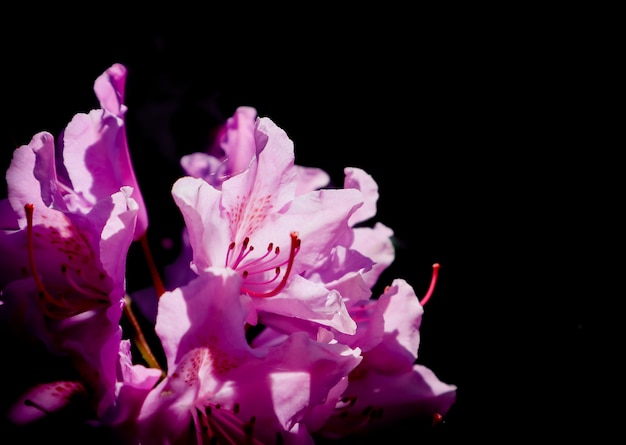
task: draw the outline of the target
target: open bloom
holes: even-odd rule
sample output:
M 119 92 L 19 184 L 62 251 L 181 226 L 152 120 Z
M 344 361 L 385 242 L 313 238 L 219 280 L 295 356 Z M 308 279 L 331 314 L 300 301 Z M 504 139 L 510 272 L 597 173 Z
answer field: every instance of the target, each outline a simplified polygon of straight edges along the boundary
M 133 240 L 143 235 L 147 226 L 147 214 L 130 161 L 123 118 L 126 108 L 122 103 L 126 70 L 122 65 L 114 64 L 95 80 L 94 89 L 103 107 L 87 114 L 77 113 L 64 131 L 56 149 L 53 136 L 47 132 L 40 132 L 33 137 L 30 143 L 17 149 L 7 173 L 8 198 L 1 207 L 4 229 L 0 243 L 6 243 L 6 250 L 14 248 L 16 256 L 2 258 L 3 272 L 0 276 L 0 286 L 4 287 L 10 280 L 26 271 L 33 275 L 32 266 L 36 265 L 41 278 L 48 281 L 42 309 L 55 316 L 66 317 L 85 311 L 94 306 L 120 302 L 124 296 L 125 264 L 129 231 Z M 71 298 L 76 292 L 62 294 L 54 289 L 65 286 L 79 291 L 80 297 Z M 30 224 L 25 206 L 30 206 Z M 60 277 L 60 283 L 55 282 L 53 277 Z
M 438 418 L 446 414 L 456 399 L 456 386 L 442 382 L 429 368 L 417 363 L 420 336 L 419 329 L 423 312 L 423 308 L 412 288 L 403 279 L 396 279 L 378 299 L 356 302 L 350 306 L 350 312 L 358 323 L 357 335 L 352 338 L 338 333 L 338 340 L 354 347 L 363 346 L 363 360 L 350 375 L 348 386 L 338 400 L 333 413 L 328 422 L 318 431 L 319 435 L 336 439 L 348 436 L 366 437 L 373 432 L 379 432 L 398 423 L 423 418 Z
M 74 368 L 65 384 L 52 386 L 65 390 L 50 392 L 48 385 L 36 385 L 11 410 L 11 418 L 22 423 L 51 411 L 50 407 L 65 405 L 72 399 L 67 392 L 89 394 L 89 407 L 95 418 L 105 413 L 112 405 L 116 396 L 122 332 L 119 323 L 124 303 L 126 256 L 131 242 L 144 233 L 147 222 L 145 211 L 134 198 L 141 199 L 129 159 L 124 130 L 122 96 L 126 69 L 120 65 L 114 65 L 96 80 L 94 88 L 103 108 L 75 116 L 65 129 L 57 150 L 53 136 L 47 132 L 36 133 L 29 143 L 16 149 L 7 174 L 8 198 L 0 203 L 2 230 L 0 234 L 1 263 L 0 284 L 2 291 L 0 314 L 10 333 L 29 337 L 45 345 L 49 354 L 63 358 L 64 366 Z M 56 400 L 50 399 L 50 394 L 57 394 Z
M 172 194 L 184 217 L 193 253 L 191 268 L 198 274 L 210 267 L 226 267 L 237 271 L 243 278 L 241 292 L 251 298 L 255 309 L 250 315 L 248 322 L 256 325 L 258 312 L 268 312 L 309 320 L 347 332 L 354 332 L 355 325 L 348 315 L 339 292 L 304 277 L 307 270 L 314 270 L 326 263 L 329 252 L 337 246 L 349 246 L 353 240 L 353 233 L 349 223 L 351 216 L 363 203 L 363 195 L 358 189 L 331 189 L 315 190 L 297 195 L 297 172 L 294 166 L 293 144 L 284 132 L 266 117 L 255 120 L 255 144 L 263 146 L 250 161 L 246 169 L 223 181 L 219 189 L 200 178 L 183 177 L 173 185 Z M 359 263 L 353 263 L 356 270 L 363 266 Z
M 319 252 L 318 258 L 323 259 L 302 269 L 301 276 L 341 293 L 344 289 L 342 284 L 355 274 L 362 274 L 367 286 L 373 287 L 380 275 L 394 260 L 395 252 L 392 242 L 393 231 L 378 221 L 372 228 L 364 224 L 377 214 L 378 186 L 372 176 L 358 168 L 345 168 L 344 189 L 359 190 L 364 201 L 351 215 L 348 221 L 351 241 L 349 245 L 338 243 L 329 250 Z M 257 156 L 262 157 L 267 145 L 280 138 L 286 138 L 278 128 L 264 135 L 258 130 L 256 109 L 250 107 L 239 107 L 220 130 L 212 147 L 205 153 L 194 153 L 183 157 L 180 163 L 190 176 L 203 179 L 220 190 L 225 180 L 244 172 L 253 165 Z M 301 166 L 294 164 L 296 188 L 295 195 L 299 196 L 321 189 L 330 183 L 329 175 L 321 169 Z M 187 230 L 185 227 L 181 253 L 177 261 L 166 268 L 169 282 L 178 286 L 194 276 L 188 266 L 192 259 L 192 251 Z
M 234 270 L 226 268 L 209 268 L 185 286 L 163 294 L 159 301 L 156 331 L 162 342 L 167 358 L 168 375 L 148 396 L 139 417 L 140 442 L 144 444 L 167 444 L 189 443 L 190 437 L 198 443 L 264 443 L 313 444 L 310 435 L 302 422 L 315 407 L 324 403 L 329 392 L 360 362 L 359 351 L 321 338 L 316 342 L 303 333 L 294 333 L 278 345 L 253 349 L 249 346 L 244 330 L 250 301 L 239 291 L 244 278 Z
M 330 393 L 326 404 L 320 407 L 305 422 L 309 430 L 319 437 L 338 440 L 348 437 L 360 437 L 364 439 L 378 433 L 403 422 L 420 421 L 442 418 L 456 401 L 456 386 L 442 382 L 433 371 L 417 362 L 420 339 L 420 326 L 424 309 L 412 288 L 405 280 L 397 279 L 378 298 L 370 298 L 371 293 L 362 276 L 356 275 L 341 284 L 349 313 L 357 324 L 356 333 L 349 335 L 331 329 L 329 334 L 339 343 L 361 351 L 362 361 L 346 378 L 347 387 L 337 387 Z M 319 329 L 305 321 L 291 321 L 268 314 L 270 324 L 251 341 L 255 347 L 279 342 L 297 327 L 299 332 L 307 332 L 311 339 L 319 336 Z M 422 299 L 424 303 L 430 298 L 439 266 L 435 264 L 431 289 Z M 321 412 L 328 414 L 326 422 L 320 423 Z
M 178 261 L 168 267 L 168 290 L 155 278 L 152 340 L 162 348 L 162 363 L 150 359 L 149 348 L 129 308 L 126 290 L 126 262 L 129 246 L 139 239 L 145 247 L 148 216 L 131 166 L 124 121 L 125 66 L 114 64 L 98 77 L 93 87 L 102 108 L 74 116 L 56 144 L 50 132 L 41 132 L 15 151 L 7 173 L 8 197 L 0 201 L 0 344 L 11 363 L 4 371 L 9 382 L 0 397 L 1 431 L 17 429 L 24 441 L 35 438 L 24 434 L 39 431 L 82 436 L 80 444 L 93 440 L 93 432 L 114 443 L 161 445 L 219 443 L 312 445 L 315 440 L 367 439 L 402 422 L 445 415 L 456 399 L 456 385 L 445 383 L 418 361 L 421 319 L 437 275 L 435 267 L 430 291 L 420 301 L 407 281 L 396 279 L 382 292 L 372 293 L 383 271 L 395 260 L 392 229 L 374 220 L 379 190 L 374 178 L 360 168 L 346 167 L 343 188 L 327 188 L 330 179 L 323 170 L 295 165 L 293 142 L 268 118 L 257 117 L 255 108 L 241 106 L 227 121 L 206 153 L 187 155 L 180 161 L 187 174 L 173 184 L 171 195 L 184 217 L 184 248 Z M 120 319 L 125 312 L 137 335 L 125 339 Z M 142 365 L 131 355 L 133 340 L 150 366 Z
M 198 152 L 182 156 L 180 162 L 181 166 L 188 176 L 203 179 L 217 189 L 221 189 L 222 183 L 229 178 L 245 171 L 265 147 L 263 143 L 257 143 L 255 139 L 257 112 L 253 107 L 239 106 L 220 128 L 214 142 L 205 152 Z M 164 267 L 166 286 L 171 289 L 185 284 L 196 275 L 190 267 L 193 256 L 193 252 L 189 240 L 188 230 L 184 226 L 181 238 L 181 250 L 176 260 Z M 294 164 L 293 168 L 297 171 L 295 195 L 300 195 L 327 186 L 330 181 L 329 175 L 324 171 L 318 168 L 302 166 Z M 150 301 L 147 289 L 142 292 L 140 303 L 145 312 L 152 315 L 155 311 L 148 307 Z

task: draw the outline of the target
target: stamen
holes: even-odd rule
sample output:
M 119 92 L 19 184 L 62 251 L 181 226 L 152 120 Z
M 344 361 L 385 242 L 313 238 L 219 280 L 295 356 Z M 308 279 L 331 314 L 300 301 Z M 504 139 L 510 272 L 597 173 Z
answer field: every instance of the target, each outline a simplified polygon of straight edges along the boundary
M 206 418 L 207 420 L 207 433 L 211 439 L 216 438 L 220 438 L 225 439 L 227 444 L 236 445 L 238 443 L 229 437 L 230 435 L 224 426 L 218 421 L 211 421 L 212 417 L 211 414 L 213 412 L 209 411 Z M 222 443 L 218 441 L 217 443 Z
M 45 296 L 40 291 L 40 307 L 42 312 L 46 317 L 59 320 L 77 315 L 81 313 L 80 311 L 71 311 L 60 313 L 54 311 L 54 309 L 59 308 L 62 310 L 66 307 L 70 307 L 68 303 L 61 299 L 58 301 L 54 300 L 52 301 L 48 301 Z M 48 305 L 53 306 L 49 307 Z
M 72 277 L 70 273 L 69 274 L 70 269 L 68 265 L 62 264 L 61 268 L 63 276 L 64 276 L 71 286 L 82 294 L 100 301 L 104 304 L 108 304 L 107 295 L 103 292 L 98 290 L 91 287 L 80 286 Z M 80 276 L 80 271 L 76 269 L 75 273 Z
M 266 292 L 257 292 L 242 286 L 241 291 L 253 297 L 265 298 L 277 295 L 285 286 L 291 271 L 295 257 L 298 252 L 301 245 L 301 241 L 297 232 L 293 232 L 290 234 L 291 240 L 291 246 L 288 260 L 287 261 L 287 267 L 282 279 L 278 285 L 273 290 Z M 281 272 L 279 267 L 275 269 L 278 275 Z M 277 247 L 275 252 L 279 252 Z M 248 283 L 252 285 L 256 283 Z M 268 281 L 272 282 L 273 280 Z
M 24 206 L 27 222 L 27 248 L 29 264 L 31 270 L 31 274 L 36 284 L 40 297 L 40 304 L 42 312 L 49 318 L 60 319 L 68 318 L 96 308 L 106 306 L 110 304 L 106 294 L 91 287 L 80 286 L 73 278 L 69 272 L 69 267 L 65 264 L 61 264 L 61 273 L 66 279 L 69 285 L 83 296 L 88 298 L 82 298 L 77 301 L 71 302 L 64 298 L 63 292 L 57 292 L 54 296 L 48 291 L 39 275 L 35 261 L 33 225 L 34 206 L 31 202 Z M 73 270 L 73 272 L 80 276 L 80 270 Z
M 280 274 L 280 267 L 285 265 L 289 263 L 289 258 L 281 263 L 275 266 L 273 265 L 269 265 L 266 267 L 262 269 L 256 269 L 252 272 L 244 271 L 249 274 L 252 273 L 257 274 L 267 272 L 273 269 L 278 271 L 276 272 Z M 254 260 L 246 264 L 246 267 L 250 268 L 249 267 L 254 263 L 258 261 Z M 279 251 L 279 247 L 277 247 L 275 251 L 277 253 L 275 254 L 274 259 L 278 257 Z
M 277 245 L 276 249 L 273 248 L 273 243 L 270 242 L 267 249 L 266 253 L 262 256 L 255 259 L 247 263 L 246 265 L 248 268 L 252 265 L 265 261 L 272 251 L 274 251 L 274 258 L 277 258 L 280 253 L 280 249 Z
M 237 416 L 239 412 L 239 404 L 236 403 L 233 411 L 226 409 L 222 409 L 219 404 L 214 405 L 210 404 L 206 406 L 202 407 L 197 406 L 191 410 L 193 420 L 196 427 L 196 433 L 197 443 L 209 443 L 237 445 L 261 445 L 261 442 L 254 437 L 254 427 L 256 420 L 255 416 L 250 417 L 249 421 L 244 421 Z
M 243 242 L 238 256 L 233 265 L 233 269 L 236 269 L 241 262 L 254 250 L 254 246 L 249 246 L 248 248 L 249 242 L 249 237 L 246 237 Z
M 227 252 L 225 262 L 225 267 L 228 267 L 230 259 L 230 255 L 231 253 L 234 249 L 236 245 L 235 242 L 231 242 L 227 250 Z
M 440 266 L 438 263 L 434 263 L 432 267 L 433 267 L 433 271 L 430 285 L 428 290 L 426 294 L 422 300 L 421 299 L 420 303 L 423 307 L 428 301 L 432 295 L 434 291 L 435 286 L 437 279 Z
M 34 255 L 33 232 L 33 222 L 34 204 L 28 203 L 24 206 L 27 222 L 27 249 L 30 268 L 34 280 L 42 298 L 51 304 L 56 304 L 56 300 L 52 296 L 47 290 L 40 278 L 36 267 Z
M 274 277 L 270 279 L 265 281 L 253 282 L 249 280 L 245 280 L 248 284 L 261 285 L 269 284 L 273 282 L 277 279 L 280 274 L 281 269 L 278 265 L 275 269 L 275 273 Z M 246 269 L 243 273 L 244 280 L 245 279 L 249 277 L 249 273 Z M 253 273 L 258 273 L 265 272 L 268 270 L 264 270 L 260 271 L 256 271 Z

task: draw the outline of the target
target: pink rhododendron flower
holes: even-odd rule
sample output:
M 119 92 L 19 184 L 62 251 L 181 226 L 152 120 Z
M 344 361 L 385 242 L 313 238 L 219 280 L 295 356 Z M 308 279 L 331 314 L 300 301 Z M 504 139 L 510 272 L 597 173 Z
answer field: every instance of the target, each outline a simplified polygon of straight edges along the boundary
M 41 132 L 32 137 L 31 142 L 16 149 L 6 176 L 9 197 L 0 204 L 3 226 L 0 235 L 0 248 L 12 256 L 2 255 L 0 318 L 8 324 L 10 333 L 24 336 L 45 344 L 50 354 L 65 357 L 80 377 L 61 387 L 79 389 L 89 395 L 89 404 L 96 419 L 112 407 L 117 394 L 120 343 L 122 334 L 119 324 L 125 297 L 126 254 L 131 243 L 137 235 L 138 214 L 144 212 L 132 196 L 140 197 L 128 155 L 122 118 L 125 108 L 121 103 L 126 68 L 114 65 L 95 81 L 95 89 L 104 109 L 76 115 L 66 128 L 58 152 L 51 133 Z M 53 407 L 62 408 L 73 398 L 60 391 L 51 391 L 48 383 L 31 388 L 27 396 L 29 404 L 17 402 L 11 409 L 11 418 L 19 424 Z M 152 378 L 161 376 L 159 370 L 150 370 Z M 148 220 L 144 217 L 142 223 L 144 232 Z M 55 393 L 60 400 L 52 401 Z M 145 385 L 149 389 L 154 381 Z
M 338 387 L 329 394 L 326 404 L 316 409 L 305 422 L 309 430 L 317 436 L 332 439 L 340 439 L 350 436 L 366 438 L 371 433 L 382 431 L 394 424 L 413 419 L 423 419 L 438 418 L 446 414 L 456 399 L 456 386 L 441 382 L 430 369 L 417 363 L 420 335 L 419 331 L 423 308 L 412 288 L 403 279 L 395 279 L 380 297 L 347 302 L 350 314 L 357 322 L 357 330 L 353 336 L 334 331 L 333 337 L 340 343 L 361 351 L 363 361 L 348 375 L 345 388 Z M 295 324 L 277 318 L 254 339 L 252 344 L 257 347 L 282 341 Z M 300 332 L 308 332 L 311 338 L 318 336 L 315 327 L 299 321 Z M 348 288 L 355 289 L 366 289 L 362 281 L 355 277 Z M 328 415 L 327 421 L 321 425 L 318 415 L 321 411 Z M 368 292 L 356 290 L 352 296 L 364 296 Z M 428 293 L 423 300 L 430 298 Z
M 416 363 L 420 339 L 419 329 L 423 312 L 423 308 L 413 290 L 404 280 L 396 279 L 378 299 L 360 302 L 350 307 L 350 312 L 358 322 L 357 335 L 352 338 L 338 333 L 338 341 L 354 347 L 364 346 L 363 361 L 350 375 L 348 386 L 338 401 L 332 416 L 319 432 L 323 436 L 338 438 L 356 434 L 365 437 L 373 431 L 381 431 L 395 423 L 421 417 L 444 416 L 456 399 L 456 386 L 441 382 L 431 370 L 424 366 Z
M 393 262 L 395 252 L 391 239 L 393 231 L 379 222 L 372 228 L 364 226 L 354 227 L 373 218 L 376 214 L 376 206 L 378 198 L 378 186 L 372 177 L 360 168 L 345 168 L 344 189 L 358 189 L 363 195 L 363 204 L 350 216 L 349 225 L 353 227 L 353 242 L 349 247 L 337 245 L 327 257 L 326 264 L 315 268 L 310 267 L 304 276 L 310 277 L 317 276 L 319 281 L 337 287 L 339 280 L 357 272 L 362 272 L 368 285 L 373 287 L 381 273 Z M 261 155 L 266 143 L 266 137 L 255 133 L 257 114 L 253 107 L 239 107 L 232 116 L 221 129 L 215 143 L 207 153 L 196 153 L 184 156 L 181 160 L 181 165 L 190 176 L 201 178 L 219 189 L 225 179 L 245 171 L 257 155 Z M 296 196 L 317 190 L 329 184 L 329 175 L 321 169 L 300 166 L 296 165 Z M 181 277 L 189 276 L 185 270 L 191 258 L 187 234 L 183 235 L 183 251 L 178 266 L 169 270 Z
M 225 180 L 219 190 L 201 178 L 183 177 L 173 185 L 172 194 L 184 217 L 193 253 L 191 266 L 196 274 L 209 267 L 228 267 L 238 271 L 244 278 L 241 291 L 252 298 L 256 311 L 279 313 L 286 316 L 308 319 L 347 332 L 354 332 L 354 323 L 347 314 L 340 294 L 303 277 L 304 272 L 316 269 L 327 261 L 328 254 L 337 246 L 349 246 L 354 238 L 348 222 L 351 216 L 363 203 L 363 195 L 356 189 L 316 190 L 296 196 L 297 172 L 294 168 L 293 144 L 284 132 L 267 118 L 258 118 L 255 127 L 255 140 L 264 147 L 250 162 L 247 169 Z M 256 325 L 256 314 L 251 314 L 250 323 Z
M 131 188 L 123 187 L 116 192 L 84 208 L 74 194 L 66 194 L 67 188 L 61 185 L 56 172 L 54 143 L 51 134 L 41 133 L 33 137 L 31 143 L 15 150 L 13 160 L 7 172 L 8 198 L 16 223 L 4 233 L 3 241 L 19 245 L 13 265 L 34 275 L 30 262 L 32 258 L 39 274 L 35 276 L 48 284 L 41 307 L 50 315 L 61 318 L 74 315 L 92 308 L 121 301 L 124 295 L 125 257 L 134 232 L 138 205 L 131 197 Z M 68 289 L 62 296 L 57 288 Z
M 376 219 L 379 190 L 375 179 L 361 168 L 345 167 L 343 187 L 329 187 L 330 177 L 324 170 L 295 165 L 294 145 L 283 129 L 251 107 L 241 107 L 223 124 L 207 152 L 186 155 L 180 161 L 186 175 L 173 182 L 170 195 L 184 219 L 180 257 L 165 267 L 166 287 L 160 280 L 157 268 L 150 264 L 154 286 L 127 295 L 127 256 L 132 243 L 139 240 L 147 256 L 147 211 L 133 170 L 126 135 L 124 93 L 127 71 L 123 65 L 113 64 L 96 79 L 93 87 L 102 108 L 75 115 L 55 144 L 53 136 L 44 130 L 16 149 L 6 175 L 8 196 L 0 201 L 0 342 L 10 365 L 5 367 L 7 384 L 0 399 L 0 430 L 32 442 L 41 430 L 46 440 L 75 438 L 80 443 L 98 442 L 148 445 L 205 444 L 303 444 L 383 437 L 400 423 L 442 418 L 456 401 L 456 389 L 418 361 L 421 319 L 437 278 L 438 265 L 434 266 L 431 287 L 420 300 L 405 279 L 396 278 L 384 291 L 373 294 L 381 275 L 395 259 L 392 229 Z M 134 298 L 146 316 L 142 324 L 133 316 Z M 142 358 L 132 356 L 135 347 Z M 158 359 L 150 348 L 159 349 Z
M 188 443 L 190 431 L 197 436 L 197 443 L 216 441 L 220 443 L 266 443 L 305 444 L 313 442 L 301 422 L 313 407 L 324 402 L 330 390 L 361 361 L 357 351 L 339 344 L 313 340 L 303 333 L 295 333 L 276 346 L 254 349 L 249 346 L 245 334 L 245 325 L 250 301 L 241 294 L 242 276 L 234 270 L 226 268 L 209 268 L 185 286 L 164 294 L 160 300 L 156 329 L 167 356 L 168 375 L 147 398 L 139 418 L 140 443 Z
M 217 189 L 221 189 L 222 184 L 225 180 L 246 170 L 255 157 L 264 149 L 265 145 L 261 141 L 257 144 L 255 137 L 257 113 L 255 108 L 242 106 L 237 108 L 235 112 L 220 129 L 214 143 L 206 152 L 198 152 L 183 156 L 180 162 L 183 169 L 189 176 L 203 179 Z M 188 230 L 184 226 L 181 238 L 181 249 L 176 261 L 164 266 L 166 288 L 172 289 L 185 284 L 197 275 L 190 267 L 193 257 L 193 252 L 190 244 Z M 329 184 L 331 178 L 322 169 L 295 165 L 292 167 L 297 171 L 295 195 L 299 195 L 316 190 Z M 144 289 L 134 293 L 135 299 L 145 315 L 150 319 L 154 319 L 156 312 L 156 297 L 154 289 Z

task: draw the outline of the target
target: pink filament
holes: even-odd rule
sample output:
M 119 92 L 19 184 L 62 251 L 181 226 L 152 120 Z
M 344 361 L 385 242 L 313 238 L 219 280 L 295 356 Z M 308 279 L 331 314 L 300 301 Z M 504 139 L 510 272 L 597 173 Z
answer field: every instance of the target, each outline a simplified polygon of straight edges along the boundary
M 294 259 L 301 245 L 301 241 L 298 237 L 297 231 L 290 234 L 291 240 L 291 245 L 290 252 L 287 264 L 287 268 L 283 277 L 281 281 L 273 290 L 266 292 L 256 292 L 242 287 L 242 291 L 247 294 L 253 297 L 271 297 L 277 295 L 285 286 L 293 265 Z

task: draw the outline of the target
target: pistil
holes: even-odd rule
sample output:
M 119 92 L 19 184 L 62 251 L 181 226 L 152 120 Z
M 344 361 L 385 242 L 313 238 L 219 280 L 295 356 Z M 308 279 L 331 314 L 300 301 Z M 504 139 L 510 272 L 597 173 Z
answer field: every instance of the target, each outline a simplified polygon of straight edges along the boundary
M 423 307 L 428 301 L 431 297 L 434 291 L 436 283 L 438 277 L 438 273 L 440 268 L 440 264 L 436 263 L 432 265 L 433 269 L 431 281 L 429 288 L 425 295 L 420 302 L 420 303 Z

